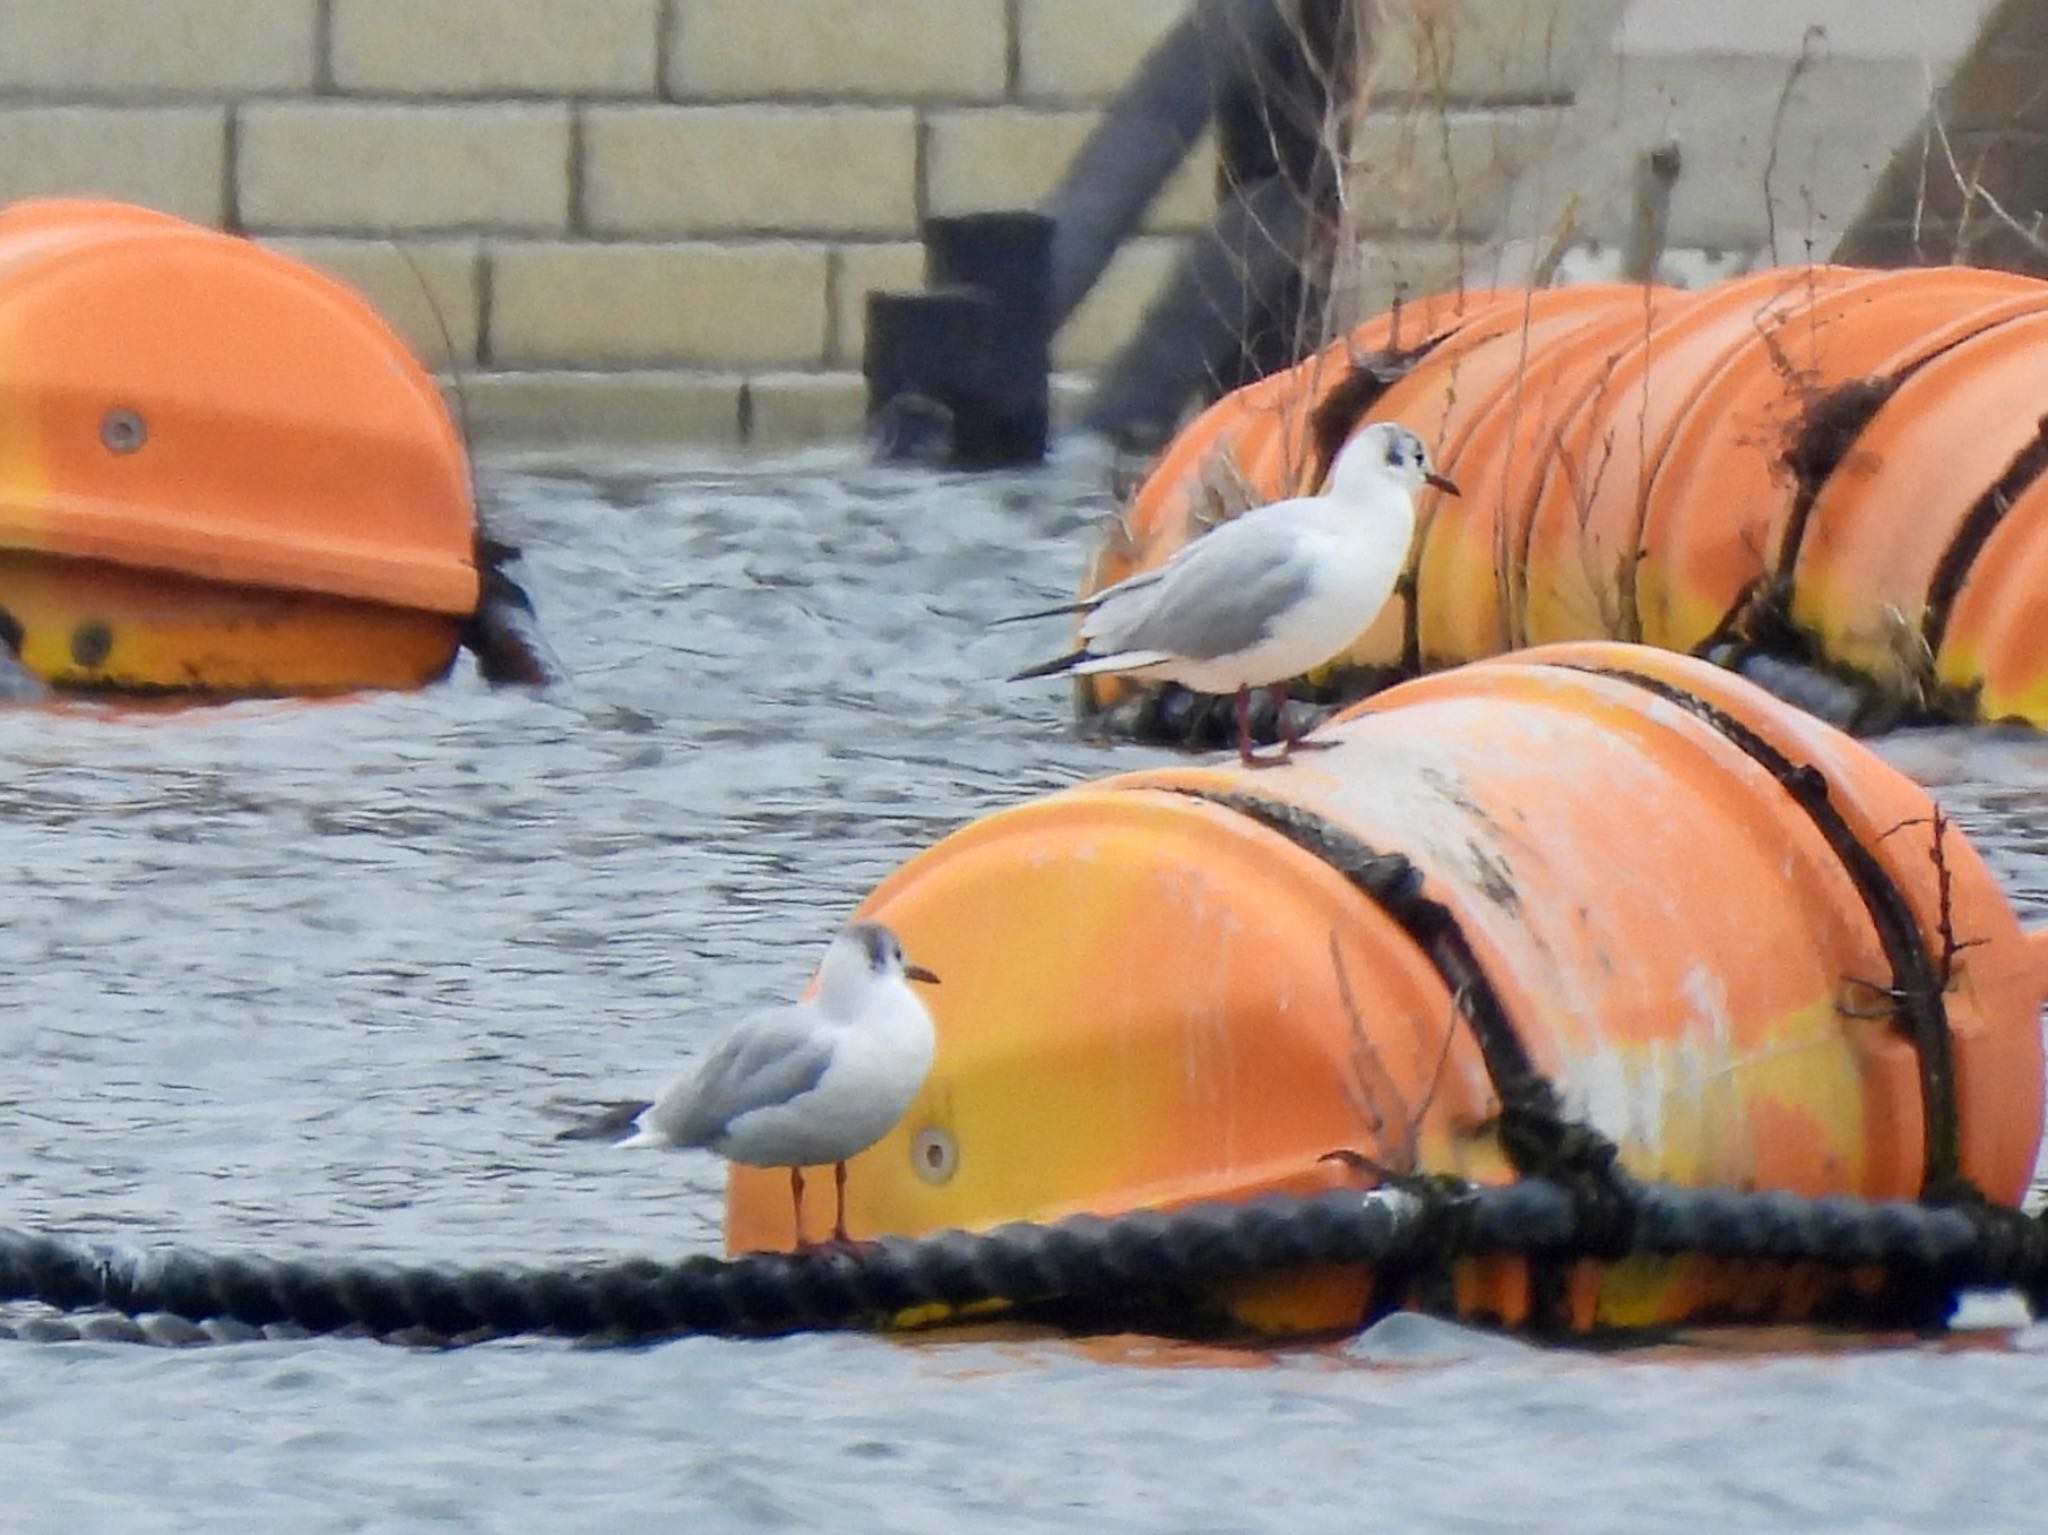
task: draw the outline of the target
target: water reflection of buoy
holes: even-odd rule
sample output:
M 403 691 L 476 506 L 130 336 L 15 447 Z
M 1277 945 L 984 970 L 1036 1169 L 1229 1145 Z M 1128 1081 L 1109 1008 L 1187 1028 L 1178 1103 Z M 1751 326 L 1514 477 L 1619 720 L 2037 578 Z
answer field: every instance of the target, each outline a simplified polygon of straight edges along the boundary
M 1090 589 L 1159 563 L 1208 522 L 1250 503 L 1300 493 L 1321 478 L 1333 445 L 1365 419 L 1398 419 L 1420 431 L 1465 497 L 1424 508 L 1409 593 L 1378 615 L 1361 614 L 1359 639 L 1334 668 L 1346 693 L 1523 645 L 1611 637 L 1707 655 L 1773 680 L 1800 666 L 1848 684 L 1857 723 L 1875 726 L 1911 713 L 2048 723 L 2048 657 L 2032 607 L 2047 455 L 2037 399 L 2048 282 L 1961 267 L 1884 272 L 1813 266 L 1757 273 L 1695 293 L 1634 286 L 1450 295 L 1373 319 L 1302 365 L 1218 401 L 1171 444 L 1091 572 Z M 1090 712 L 1129 698 L 1128 686 L 1096 683 L 1082 695 Z
M 1980 858 L 1921 789 L 1851 740 L 1709 664 L 1640 646 L 1584 644 L 1543 648 L 1390 689 L 1325 729 L 1334 748 L 1268 772 L 1177 766 L 1079 787 L 991 816 L 947 838 L 884 881 L 863 908 L 947 976 L 934 1074 L 900 1126 L 850 1165 L 849 1216 L 855 1235 L 968 1227 L 1315 1189 L 1420 1171 L 1499 1184 L 1531 1168 L 1532 1146 L 1611 1143 L 1634 1176 L 1692 1185 L 1905 1199 L 1981 1193 L 2014 1203 L 2032 1171 L 2042 1108 L 2041 1006 L 2048 970 Z M 1668 1321 L 1718 1314 L 1789 1317 L 1824 1303 L 1828 1288 L 1808 1273 L 1642 1258 L 1555 1275 L 1506 1259 L 1466 1263 L 1444 1309 L 1520 1323 L 1549 1307 L 1571 1325 Z M 1374 1275 L 1326 1268 L 1231 1289 L 1223 1301 L 1241 1318 L 1288 1329 L 1350 1326 L 1372 1302 Z M 738 1170 L 731 1184 L 727 1238 L 734 1249 L 783 1244 L 788 1224 L 779 1180 Z M 1561 1138 L 1533 1124 L 1550 1102 Z
M 276 694 L 419 685 L 444 673 L 478 601 L 475 518 L 463 449 L 432 380 L 370 307 L 340 285 L 254 243 L 125 205 L 51 200 L 0 209 L 0 605 L 20 631 L 19 655 L 29 670 L 63 688 L 135 693 Z

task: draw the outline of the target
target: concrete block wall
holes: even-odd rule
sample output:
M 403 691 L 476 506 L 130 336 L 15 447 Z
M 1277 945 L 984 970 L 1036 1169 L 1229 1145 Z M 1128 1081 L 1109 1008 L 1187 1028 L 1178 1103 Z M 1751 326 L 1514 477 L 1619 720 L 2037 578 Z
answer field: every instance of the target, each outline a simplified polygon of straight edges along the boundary
M 359 286 L 460 390 L 481 436 L 566 441 L 621 437 L 785 444 L 858 431 L 864 293 L 919 281 L 923 216 L 1038 203 L 1146 49 L 1181 15 L 1188 0 L 0 0 L 0 195 L 110 194 L 252 234 Z M 1673 199 L 1667 279 L 1824 255 L 1994 5 L 1988 0 L 1361 0 L 1376 19 L 1345 199 L 1348 239 L 1331 325 L 1445 283 L 1519 281 L 1548 259 L 1567 276 L 1612 276 L 1640 153 L 1676 137 L 1686 159 Z M 1085 373 L 1126 337 L 1180 248 L 1213 211 L 1213 159 L 1196 154 L 1056 344 L 1058 365 Z
M 1364 239 L 1352 250 L 1347 316 L 1380 310 L 1394 297 L 1458 281 L 1480 286 L 1522 282 L 1544 270 L 1563 280 L 1616 279 L 1638 204 L 1637 168 L 1649 152 L 1675 142 L 1683 164 L 1671 194 L 1661 280 L 1695 285 L 1758 266 L 1829 259 L 1871 194 L 1871 188 L 1992 15 L 1996 0 L 1398 0 L 1390 17 L 1350 176 L 1353 218 Z M 2048 15 L 2038 0 L 2004 0 L 2008 12 Z
M 1923 120 L 1896 145 L 1890 164 L 1865 201 L 1840 249 L 1849 260 L 1885 265 L 1940 264 L 1962 260 L 2048 276 L 2048 162 L 2040 152 L 2048 134 L 2048 6 L 2037 0 L 1998 0 L 1987 15 L 1968 54 L 1927 106 Z
M 1628 181 L 1636 156 L 1665 138 L 1679 144 L 1685 163 L 1671 199 L 1669 244 L 1677 252 L 1717 258 L 1724 268 L 1829 259 L 1893 153 L 1973 41 L 1991 6 L 1986 0 L 1723 0 L 1709 9 L 1687 0 L 1631 0 L 1611 46 L 1581 97 L 1581 115 L 1562 173 L 1587 190 L 1586 226 L 1611 245 L 1627 219 Z
M 1519 282 L 1548 264 L 1563 280 L 1618 278 L 1629 230 L 1639 214 L 1637 169 L 1649 152 L 1675 143 L 1682 166 L 1670 193 L 1661 280 L 1697 284 L 1763 265 L 1829 259 L 1855 218 L 1874 182 L 1982 28 L 1993 0 L 1643 0 L 1436 0 L 1437 15 L 1453 11 L 1478 38 L 1543 35 L 1544 48 L 1518 47 L 1521 60 L 1548 57 L 1571 87 L 1569 101 L 1549 96 L 1544 76 L 1524 76 L 1531 105 L 1501 118 L 1486 144 L 1421 135 L 1440 177 L 1457 186 L 1475 212 L 1435 254 L 1439 270 L 1455 262 L 1466 281 Z
M 918 282 L 925 215 L 1037 203 L 1142 54 L 1181 14 L 1183 0 L 0 0 L 0 200 L 47 194 L 116 196 L 242 232 L 305 258 L 360 288 L 463 393 L 482 434 L 567 440 L 612 435 L 782 442 L 857 432 L 863 403 L 858 370 L 865 291 Z M 1167 267 L 1180 234 L 1206 223 L 1213 205 L 1213 159 L 1193 156 L 1057 345 L 1059 366 L 1085 370 L 1121 342 Z
M 1395 301 L 1459 282 L 1485 284 L 1500 280 L 1501 251 L 1518 230 L 1518 202 L 1551 200 L 1539 185 L 1560 151 L 1581 84 L 1601 65 L 1624 0 L 1380 0 L 1376 50 L 1367 68 L 1349 163 L 1346 212 L 1350 235 L 1338 276 L 1336 326 L 1379 311 Z

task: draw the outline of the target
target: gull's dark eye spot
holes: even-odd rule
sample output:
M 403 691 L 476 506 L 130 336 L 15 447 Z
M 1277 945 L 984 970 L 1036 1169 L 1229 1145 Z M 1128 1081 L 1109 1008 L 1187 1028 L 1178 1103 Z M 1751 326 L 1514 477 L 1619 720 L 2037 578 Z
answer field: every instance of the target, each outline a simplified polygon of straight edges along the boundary
M 851 929 L 857 936 L 872 972 L 879 974 L 885 973 L 893 955 L 900 956 L 900 948 L 893 934 L 879 924 L 859 923 Z

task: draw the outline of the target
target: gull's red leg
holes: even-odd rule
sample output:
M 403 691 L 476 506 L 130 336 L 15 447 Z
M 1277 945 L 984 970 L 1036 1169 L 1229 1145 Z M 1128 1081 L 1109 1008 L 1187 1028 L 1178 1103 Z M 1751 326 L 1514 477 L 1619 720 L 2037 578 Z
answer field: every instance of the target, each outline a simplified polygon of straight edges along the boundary
M 1289 720 L 1286 710 L 1286 694 L 1284 688 L 1276 686 L 1274 691 L 1279 711 L 1279 718 L 1283 744 L 1280 760 L 1284 760 L 1298 750 L 1318 750 L 1329 749 L 1337 743 L 1330 740 L 1307 740 L 1297 734 Z
M 1275 684 L 1271 689 L 1275 698 L 1277 713 L 1283 736 L 1283 744 L 1280 752 L 1262 757 L 1255 756 L 1252 751 L 1249 733 L 1249 689 L 1241 689 L 1239 693 L 1239 714 L 1241 725 L 1240 750 L 1241 761 L 1245 767 L 1255 769 L 1272 767 L 1285 762 L 1294 744 L 1293 736 L 1287 730 L 1285 709 L 1286 697 L 1284 688 Z

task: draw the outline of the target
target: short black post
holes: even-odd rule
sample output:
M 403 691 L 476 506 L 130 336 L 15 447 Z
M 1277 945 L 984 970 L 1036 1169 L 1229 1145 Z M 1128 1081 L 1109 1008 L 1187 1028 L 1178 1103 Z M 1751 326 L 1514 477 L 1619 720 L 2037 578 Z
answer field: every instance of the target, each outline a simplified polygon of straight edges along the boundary
M 869 292 L 863 366 L 867 387 L 867 414 L 870 442 L 881 459 L 972 464 L 973 435 L 963 439 L 959 423 L 987 417 L 996 393 L 992 362 L 997 319 L 995 299 L 984 289 L 956 285 L 927 292 Z
M 950 416 L 953 461 L 974 468 L 1039 462 L 1045 454 L 1049 432 L 1052 219 L 1032 211 L 1003 211 L 930 218 L 925 225 L 928 282 L 934 293 L 979 293 L 987 300 L 986 328 L 977 333 L 960 298 L 946 300 L 949 307 L 921 315 L 911 295 L 870 295 L 867 371 L 871 421 L 906 387 L 928 396 Z M 914 347 L 939 347 L 942 355 L 919 360 L 907 354 Z M 966 355 L 944 355 L 946 348 L 969 347 Z M 889 422 L 880 424 L 886 454 Z M 886 332 L 878 345 L 876 325 Z

